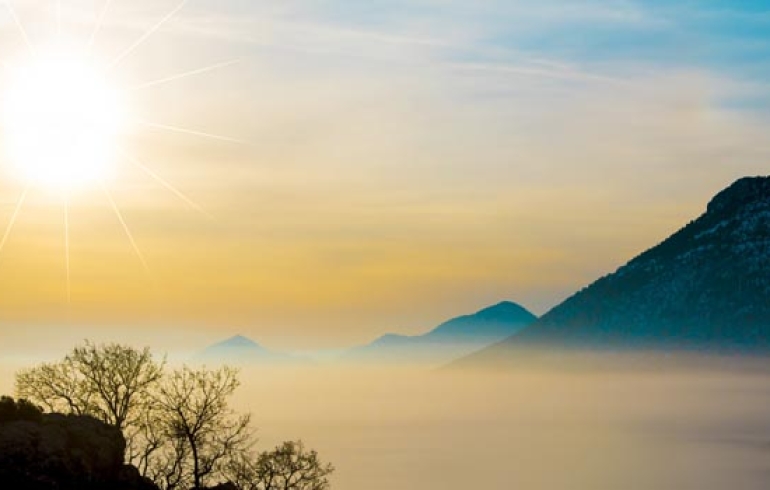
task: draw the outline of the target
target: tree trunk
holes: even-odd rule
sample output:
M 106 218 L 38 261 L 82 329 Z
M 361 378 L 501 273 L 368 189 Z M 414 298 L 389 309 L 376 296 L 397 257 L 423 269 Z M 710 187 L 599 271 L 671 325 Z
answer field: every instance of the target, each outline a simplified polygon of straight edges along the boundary
M 197 444 L 190 438 L 189 440 L 193 457 L 194 469 L 194 481 L 195 489 L 201 489 L 200 466 Z

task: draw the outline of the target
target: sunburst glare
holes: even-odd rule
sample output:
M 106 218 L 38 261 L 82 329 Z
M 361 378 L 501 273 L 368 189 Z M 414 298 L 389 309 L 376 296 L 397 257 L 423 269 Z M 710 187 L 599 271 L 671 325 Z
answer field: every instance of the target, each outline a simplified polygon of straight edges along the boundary
M 64 35 L 61 1 L 54 4 L 56 24 L 53 41 L 43 46 L 28 34 L 21 15 L 8 0 L 4 4 L 24 43 L 25 49 L 15 57 L 2 62 L 3 74 L 0 84 L 0 128 L 2 132 L 2 157 L 4 165 L 25 187 L 0 240 L 0 254 L 6 244 L 32 188 L 59 195 L 64 209 L 64 248 L 68 303 L 71 299 L 70 268 L 70 195 L 91 187 L 104 188 L 108 207 L 113 211 L 145 270 L 149 271 L 148 265 L 122 213 L 107 187 L 108 181 L 117 179 L 123 166 L 137 168 L 189 206 L 209 216 L 199 205 L 140 160 L 130 155 L 123 140 L 127 133 L 139 128 L 159 130 L 230 142 L 239 140 L 202 131 L 146 121 L 131 113 L 128 94 L 233 65 L 237 60 L 216 63 L 168 75 L 130 87 L 122 87 L 113 78 L 124 60 L 138 53 L 143 44 L 183 9 L 189 0 L 182 0 L 109 61 L 105 63 L 96 62 L 94 54 L 99 34 L 104 28 L 112 0 L 106 0 L 99 6 L 90 35 L 73 39 Z
M 67 191 L 107 179 L 113 175 L 118 139 L 126 121 L 125 107 L 120 95 L 101 70 L 75 51 L 56 48 L 27 58 L 11 67 L 2 102 L 6 155 L 16 174 L 31 184 L 57 190 Z

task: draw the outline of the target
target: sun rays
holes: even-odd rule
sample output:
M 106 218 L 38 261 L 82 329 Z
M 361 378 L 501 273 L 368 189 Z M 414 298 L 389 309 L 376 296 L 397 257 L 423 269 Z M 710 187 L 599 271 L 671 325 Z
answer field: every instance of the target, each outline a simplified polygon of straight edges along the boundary
M 151 164 L 136 157 L 117 141 L 114 145 L 116 165 L 122 168 L 132 168 L 158 184 L 177 198 L 188 207 L 211 219 L 210 214 L 199 204 L 153 169 Z M 97 67 L 105 73 L 118 70 L 123 62 L 131 56 L 138 54 L 144 44 L 183 10 L 190 0 L 182 0 L 103 66 Z M 0 255 L 4 254 L 6 246 L 29 198 L 32 188 L 46 184 L 45 178 L 60 178 L 49 174 L 51 169 L 56 169 L 63 155 L 49 156 L 58 162 L 45 162 L 43 175 L 26 183 L 13 207 L 13 211 L 0 239 Z M 62 179 L 59 191 L 63 210 L 64 256 L 64 265 L 66 276 L 66 297 L 68 305 L 72 303 L 72 279 L 70 253 L 71 247 L 71 223 L 72 205 L 70 193 L 75 190 L 75 185 Z M 106 203 L 120 225 L 124 234 L 145 272 L 151 276 L 148 262 L 123 213 L 103 176 L 99 175 L 94 184 L 102 189 Z M 119 89 L 122 94 L 147 90 L 181 80 L 233 66 L 239 60 L 229 60 L 179 72 Z M 243 143 L 237 139 L 200 130 L 131 117 L 126 117 L 126 124 L 147 130 L 170 132 L 229 143 Z M 114 0 L 104 0 L 97 10 L 93 27 L 82 41 L 88 57 L 96 47 L 100 34 L 104 29 Z M 37 55 L 39 48 L 35 45 L 11 1 L 4 0 L 5 8 L 32 59 Z M 61 0 L 57 0 L 52 4 L 57 42 L 61 42 L 63 26 L 63 6 Z M 48 142 L 33 140 L 34 144 L 24 143 L 31 148 L 45 148 Z M 2 143 L 5 150 L 12 144 L 5 140 L 9 129 L 5 124 Z M 101 120 L 89 121 L 93 128 L 100 128 Z M 2 61 L 2 69 L 8 72 L 8 62 Z M 104 154 L 99 154 L 97 158 L 107 158 Z M 62 172 L 73 171 L 65 167 Z M 82 145 L 70 144 L 81 149 Z M 57 82 L 59 77 L 51 76 Z M 66 95 L 56 94 L 64 99 Z M 82 159 L 72 158 L 80 163 Z M 58 128 L 67 125 L 59 124 Z
M 172 132 L 196 136 L 230 143 L 243 144 L 243 141 L 238 139 L 197 130 L 175 126 L 152 122 L 140 119 L 136 119 L 135 123 L 151 128 Z
M 67 292 L 67 300 L 68 304 L 71 303 L 71 276 L 70 253 L 70 233 L 69 210 L 69 196 L 64 196 L 64 210 L 65 254 L 66 280 Z
M 176 7 L 153 26 L 145 32 L 132 44 L 108 64 L 108 69 L 113 69 L 118 66 L 121 62 L 129 56 L 140 46 L 155 33 L 182 10 L 189 0 L 182 0 Z
M 139 259 L 146 273 L 150 274 L 150 269 L 148 264 L 131 231 L 111 193 L 107 187 L 103 185 L 103 190 L 111 207 L 114 212 L 124 231 L 135 253 Z
M 22 208 L 27 198 L 29 191 L 29 186 L 24 188 L 24 189 L 21 195 L 17 201 L 10 219 L 7 225 L 2 238 L 0 241 L 0 254 L 2 254 L 9 237 L 15 225 Z
M 218 63 L 208 66 L 172 75 L 159 79 L 139 84 L 132 87 L 127 90 L 134 92 L 161 85 L 174 81 L 220 69 L 239 63 L 239 60 L 236 59 Z
M 129 155 L 120 149 L 123 160 L 125 160 L 141 170 L 152 178 L 157 182 L 175 195 L 190 207 L 210 218 L 214 218 L 206 211 L 197 203 L 192 200 L 174 186 L 160 176 L 146 165 L 137 159 Z
M 17 13 L 10 0 L 6 0 L 3 2 L 5 5 L 7 10 L 19 32 L 26 46 L 30 52 L 34 51 L 28 35 L 26 30 L 20 20 Z
M 102 27 L 103 23 L 108 11 L 111 4 L 113 0 L 105 0 L 101 9 L 99 12 L 95 25 L 88 42 L 87 46 L 89 51 L 93 49 L 96 39 Z

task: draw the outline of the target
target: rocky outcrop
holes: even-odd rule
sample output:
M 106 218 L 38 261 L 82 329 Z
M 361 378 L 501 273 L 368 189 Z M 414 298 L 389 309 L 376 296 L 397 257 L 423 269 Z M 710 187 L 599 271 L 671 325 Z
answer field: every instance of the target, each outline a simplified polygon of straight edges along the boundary
M 6 398 L 0 399 L 0 488 L 11 490 L 157 490 L 156 486 L 141 477 L 136 469 L 124 465 L 125 440 L 120 431 L 91 417 L 74 415 L 44 414 L 31 404 Z

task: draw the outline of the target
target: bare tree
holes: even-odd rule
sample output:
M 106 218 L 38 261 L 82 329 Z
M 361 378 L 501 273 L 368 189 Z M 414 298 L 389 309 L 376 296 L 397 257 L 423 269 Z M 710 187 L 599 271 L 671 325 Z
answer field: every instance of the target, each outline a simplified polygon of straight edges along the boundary
M 16 393 L 18 398 L 30 400 L 51 412 L 57 412 L 70 413 L 78 415 L 94 415 L 97 411 L 94 399 L 94 395 L 85 382 L 83 376 L 72 362 L 64 361 L 56 363 L 47 363 L 18 372 L 16 376 Z
M 188 488 L 190 484 L 190 473 L 184 468 L 189 458 L 189 451 L 187 442 L 182 439 L 174 439 L 172 440 L 165 440 L 163 445 L 154 453 L 152 458 L 149 462 L 146 475 L 150 479 L 163 490 L 175 490 L 181 488 Z
M 135 463 L 145 475 L 149 457 L 161 444 L 152 430 L 152 421 L 149 417 L 153 412 L 154 399 L 151 393 L 163 375 L 164 362 L 156 362 L 148 348 L 140 350 L 128 346 L 117 344 L 96 345 L 89 342 L 75 348 L 60 362 L 44 364 L 19 372 L 16 377 L 16 391 L 18 397 L 28 399 L 50 411 L 92 416 L 122 431 L 127 441 L 126 459 Z
M 158 403 L 161 408 L 159 421 L 165 429 L 175 457 L 166 463 L 166 470 L 176 468 L 175 473 L 185 474 L 194 488 L 202 488 L 214 474 L 221 472 L 228 460 L 248 448 L 251 435 L 249 428 L 250 415 L 239 416 L 229 407 L 228 400 L 239 385 L 236 370 L 226 367 L 217 370 L 197 369 L 184 367 L 169 376 L 159 389 Z
M 335 469 L 331 464 L 324 464 L 319 460 L 317 452 L 313 450 L 307 451 L 301 441 L 294 442 L 290 441 L 282 444 L 273 450 L 259 454 L 255 459 L 245 458 L 240 458 L 232 462 L 228 469 L 228 476 L 235 486 L 241 490 L 326 490 L 330 488 L 328 477 Z
M 60 362 L 42 365 L 19 372 L 16 378 L 16 391 L 18 396 L 39 404 L 49 410 L 91 415 L 121 430 L 135 421 L 149 400 L 148 394 L 151 387 L 159 381 L 163 372 L 163 364 L 155 362 L 149 349 L 138 350 L 128 346 L 117 344 L 95 345 L 89 341 L 73 350 Z
M 333 471 L 332 465 L 322 465 L 315 451 L 306 451 L 301 442 L 287 442 L 272 451 L 255 455 L 251 451 L 250 415 L 236 415 L 228 401 L 239 385 L 237 370 L 225 367 L 216 370 L 184 368 L 169 373 L 165 372 L 165 361 L 156 362 L 149 349 L 139 350 L 119 344 L 97 345 L 87 342 L 73 350 L 59 362 L 42 364 L 19 372 L 16 378 L 16 394 L 50 411 L 92 416 L 121 430 L 127 440 L 126 459 L 164 490 L 200 489 L 207 484 L 229 480 L 242 490 L 328 490 L 327 476 Z
M 168 443 L 168 439 L 163 429 L 157 422 L 160 418 L 159 407 L 153 399 L 143 404 L 143 411 L 135 418 L 133 422 L 124 432 L 128 441 L 126 459 L 136 466 L 142 476 L 153 478 L 153 467 L 157 466 L 156 459 L 163 459 L 162 451 Z
M 97 400 L 96 407 L 105 422 L 122 430 L 128 425 L 134 424 L 151 400 L 148 395 L 151 389 L 163 376 L 163 363 L 156 363 L 148 347 L 141 350 L 118 344 L 96 345 L 87 341 L 84 345 L 75 348 L 65 359 L 65 363 L 70 363 L 83 377 L 89 390 Z

